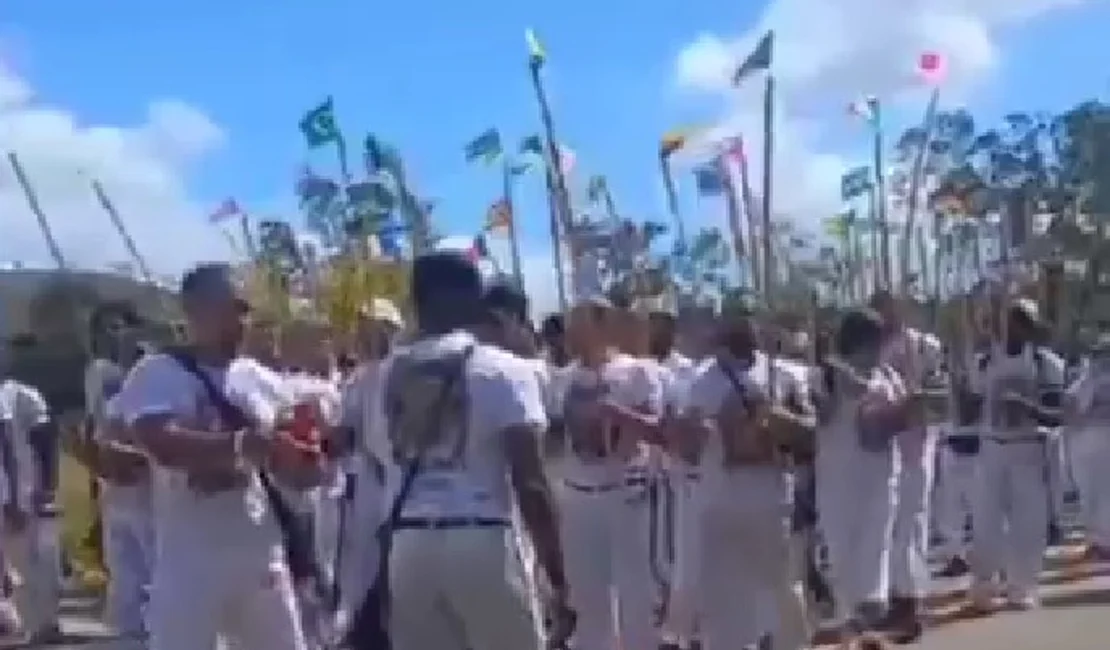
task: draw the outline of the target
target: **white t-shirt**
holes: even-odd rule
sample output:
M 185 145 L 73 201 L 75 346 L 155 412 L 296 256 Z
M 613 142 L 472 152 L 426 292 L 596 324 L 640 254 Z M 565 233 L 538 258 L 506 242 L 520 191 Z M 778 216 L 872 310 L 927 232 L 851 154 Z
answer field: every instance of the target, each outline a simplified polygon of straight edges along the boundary
M 19 472 L 19 503 L 25 507 L 29 507 L 32 497 L 38 489 L 40 467 L 30 443 L 29 435 L 34 428 L 49 421 L 50 417 L 49 408 L 42 394 L 35 388 L 14 380 L 9 379 L 0 384 L 0 403 L 5 404 L 0 410 L 0 416 L 8 425 L 7 430 L 12 437 L 12 446 Z M 3 482 L 6 498 L 7 480 L 5 476 Z
M 1006 393 L 1018 393 L 1038 405 L 1044 391 L 1063 391 L 1066 366 L 1062 358 L 1047 349 L 1025 346 L 1019 355 L 1007 355 L 1001 346 L 996 345 L 991 353 L 989 362 L 982 374 L 984 389 L 984 415 L 987 429 L 992 436 L 1026 435 L 1037 431 L 1038 425 L 1029 417 L 1008 418 L 1002 405 Z
M 468 332 L 459 331 L 445 335 L 416 340 L 403 350 L 395 351 L 382 370 L 389 374 L 402 355 L 421 361 L 454 356 L 473 345 L 473 350 L 457 386 L 462 388 L 461 422 L 446 426 L 439 432 L 440 440 L 424 453 L 420 470 L 403 509 L 403 516 L 413 518 L 469 517 L 510 518 L 512 504 L 502 434 L 509 427 L 524 426 L 543 429 L 547 421 L 536 369 L 508 351 L 480 343 Z M 399 434 L 387 415 L 384 385 L 378 400 L 379 417 L 384 424 L 390 458 L 394 457 L 391 439 Z M 393 478 L 387 503 L 391 503 L 397 486 L 397 473 Z
M 576 437 L 574 409 L 577 402 L 595 400 L 607 396 L 625 407 L 634 408 L 646 407 L 650 413 L 662 414 L 664 399 L 664 371 L 658 363 L 618 353 L 608 363 L 597 369 L 589 369 L 575 362 L 568 366 L 554 399 L 556 412 L 562 413 L 567 433 L 569 453 L 560 465 L 561 473 L 567 480 L 582 484 L 601 485 L 622 481 L 630 474 L 635 478 L 643 473 L 644 461 L 649 452 L 645 447 L 623 436 L 615 449 L 608 449 L 605 458 L 598 459 L 576 453 L 573 444 Z
M 186 473 L 157 465 L 153 468 L 153 496 L 159 555 L 194 553 L 201 549 L 238 549 L 246 556 L 271 562 L 282 559 L 282 537 L 257 474 L 252 472 L 245 487 L 212 494 L 202 494 L 188 486 Z M 214 435 L 227 430 L 202 383 L 167 354 L 155 354 L 142 359 L 129 374 L 123 389 L 127 396 L 125 418 L 128 427 L 146 415 L 172 415 L 191 429 L 212 431 Z M 288 405 L 282 377 L 252 359 L 239 357 L 222 369 L 201 367 L 228 399 L 263 428 L 272 427 L 280 410 Z

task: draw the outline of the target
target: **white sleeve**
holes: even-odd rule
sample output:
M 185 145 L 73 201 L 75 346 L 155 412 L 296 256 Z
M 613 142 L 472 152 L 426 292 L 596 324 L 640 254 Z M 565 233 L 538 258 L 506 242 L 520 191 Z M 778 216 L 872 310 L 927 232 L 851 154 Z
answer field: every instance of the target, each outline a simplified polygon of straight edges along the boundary
M 132 426 L 140 418 L 149 416 L 189 413 L 197 393 L 196 380 L 185 371 L 176 360 L 166 355 L 156 354 L 142 359 L 129 373 L 121 390 L 127 394 L 125 402 L 120 404 L 124 411 L 121 415 L 128 426 Z
M 9 423 L 13 420 L 14 414 L 14 410 L 11 397 L 10 396 L 10 391 L 0 388 L 0 422 L 5 422 Z
M 34 426 L 45 424 L 50 421 L 50 411 L 49 406 L 41 392 L 36 388 L 28 386 L 24 386 L 20 393 L 23 402 L 22 406 L 25 408 L 28 415 L 27 421 Z
M 531 426 L 546 427 L 547 419 L 539 382 L 535 372 L 521 364 L 515 364 L 500 372 L 476 377 L 475 399 L 487 405 L 487 423 L 493 431 L 501 431 L 516 426 Z
M 628 405 L 638 409 L 642 407 L 649 413 L 659 415 L 663 413 L 665 401 L 665 384 L 668 383 L 664 376 L 670 373 L 658 372 L 657 367 L 646 364 L 636 366 L 630 376 L 631 382 L 630 392 L 637 403 Z

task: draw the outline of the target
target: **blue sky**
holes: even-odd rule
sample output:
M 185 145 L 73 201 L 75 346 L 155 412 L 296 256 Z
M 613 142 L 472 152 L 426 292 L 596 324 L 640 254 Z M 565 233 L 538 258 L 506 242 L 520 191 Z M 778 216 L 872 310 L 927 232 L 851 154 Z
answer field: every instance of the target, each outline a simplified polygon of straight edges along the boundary
M 487 0 L 378 3 L 349 0 L 246 0 L 81 1 L 3 0 L 0 37 L 20 74 L 33 84 L 40 102 L 66 107 L 85 123 L 126 124 L 142 121 L 148 100 L 173 96 L 199 108 L 227 133 L 227 143 L 188 178 L 191 194 L 212 205 L 231 194 L 248 207 L 277 205 L 289 198 L 295 172 L 305 160 L 333 170 L 331 152 L 307 152 L 296 125 L 304 111 L 333 94 L 339 119 L 354 149 L 368 130 L 401 148 L 420 191 L 438 200 L 437 226 L 454 235 L 477 230 L 485 208 L 499 193 L 498 173 L 465 165 L 462 145 L 487 127 L 499 127 L 507 143 L 538 130 L 539 121 L 526 70 L 523 30 L 533 26 L 548 49 L 550 62 L 545 75 L 561 139 L 577 154 L 580 184 L 590 173 L 605 172 L 622 208 L 635 217 L 663 216 L 655 153 L 659 135 L 671 126 L 723 117 L 730 109 L 720 95 L 681 93 L 675 86 L 675 61 L 679 51 L 703 32 L 715 31 L 727 37 L 743 35 L 764 13 L 764 3 L 715 0 L 590 1 L 572 0 L 546 4 Z M 1105 31 L 1110 24 L 1110 2 L 1093 2 L 1081 9 L 1047 13 L 1030 22 L 999 22 L 992 34 L 1003 57 L 991 77 L 977 81 L 971 104 L 985 115 L 1002 114 L 1015 105 L 1053 109 L 1085 96 L 1110 95 L 1110 74 L 1069 72 L 1080 64 L 1103 70 L 1110 57 Z M 525 250 L 548 250 L 541 177 L 523 180 L 517 200 Z M 837 153 L 859 149 L 855 133 L 824 128 L 815 142 Z M 827 113 L 839 113 L 851 90 L 828 100 Z M 917 105 L 890 116 L 896 126 L 920 112 Z
M 560 135 L 577 154 L 582 171 L 605 171 L 622 201 L 635 210 L 657 207 L 657 190 L 644 184 L 655 178 L 653 156 L 658 136 L 686 110 L 668 91 L 673 55 L 701 27 L 711 22 L 745 23 L 756 8 L 722 12 L 723 3 L 698 0 L 676 12 L 669 1 L 651 9 L 628 2 L 601 3 L 573 0 L 550 6 L 491 1 L 383 3 L 325 0 L 311 2 L 115 1 L 107 12 L 103 3 L 72 2 L 60 13 L 56 3 L 6 0 L 3 20 L 19 44 L 21 73 L 32 79 L 42 101 L 72 107 L 84 121 L 114 123 L 139 120 L 147 99 L 165 96 L 177 97 L 201 108 L 230 135 L 228 143 L 193 179 L 195 192 L 214 201 L 233 193 L 248 206 L 289 190 L 295 170 L 307 155 L 296 125 L 301 113 L 328 94 L 334 95 L 341 125 L 355 144 L 369 130 L 402 148 L 420 188 L 441 201 L 437 216 L 447 232 L 468 232 L 478 227 L 484 206 L 497 195 L 499 180 L 495 172 L 465 166 L 462 156 L 464 142 L 493 125 L 511 142 L 538 129 L 537 109 L 526 72 L 523 29 L 534 25 L 553 59 L 547 79 Z M 536 176 L 521 183 L 521 211 L 527 210 L 525 237 L 542 245 L 545 221 L 531 216 L 541 206 L 542 180 Z M 334 163 L 326 151 L 311 156 L 322 168 Z M 634 17 L 639 24 L 635 30 L 617 28 Z

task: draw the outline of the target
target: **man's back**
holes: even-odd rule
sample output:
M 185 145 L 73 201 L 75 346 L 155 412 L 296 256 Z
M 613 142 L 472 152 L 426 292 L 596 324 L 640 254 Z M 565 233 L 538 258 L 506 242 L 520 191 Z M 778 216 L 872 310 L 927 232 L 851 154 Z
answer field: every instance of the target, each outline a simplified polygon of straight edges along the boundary
M 513 536 L 505 435 L 531 435 L 546 421 L 536 372 L 507 351 L 476 343 L 471 335 L 459 332 L 419 340 L 390 359 L 382 406 L 395 459 L 404 469 L 417 457 L 421 464 L 397 523 L 390 560 L 390 586 L 393 599 L 391 626 L 396 650 L 422 650 L 426 648 L 478 648 L 516 650 L 539 645 Z

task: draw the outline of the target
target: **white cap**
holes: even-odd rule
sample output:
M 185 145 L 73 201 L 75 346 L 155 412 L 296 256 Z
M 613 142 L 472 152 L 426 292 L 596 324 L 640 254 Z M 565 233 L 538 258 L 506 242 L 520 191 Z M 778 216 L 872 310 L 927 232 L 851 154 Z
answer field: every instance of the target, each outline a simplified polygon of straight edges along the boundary
M 370 300 L 369 304 L 364 304 L 360 310 L 360 316 L 369 320 L 382 322 L 390 324 L 399 329 L 403 329 L 404 325 L 403 319 L 399 310 L 390 300 L 379 297 L 375 297 Z

